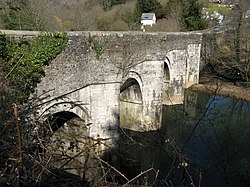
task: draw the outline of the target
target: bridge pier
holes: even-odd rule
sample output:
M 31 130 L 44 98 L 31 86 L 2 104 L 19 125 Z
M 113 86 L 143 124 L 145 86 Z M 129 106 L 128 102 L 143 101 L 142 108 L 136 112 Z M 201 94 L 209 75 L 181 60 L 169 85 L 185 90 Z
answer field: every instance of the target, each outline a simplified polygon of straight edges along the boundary
M 122 112 L 126 111 L 126 115 L 131 117 L 128 117 L 133 119 L 123 121 L 124 119 L 122 116 L 122 126 L 129 128 L 133 130 L 142 131 L 156 130 L 160 128 L 161 122 L 162 98 L 162 88 L 163 84 L 162 80 L 163 74 L 163 61 L 144 61 L 144 62 L 133 67 L 130 71 L 124 78 L 122 84 L 128 87 L 128 94 L 123 90 L 122 96 L 126 98 L 121 103 Z M 135 98 L 131 98 L 132 94 L 130 90 L 135 91 L 130 88 L 131 84 L 126 85 L 126 81 L 130 79 L 134 79 L 136 81 L 139 88 L 137 90 L 140 92 L 141 98 L 135 102 Z M 132 103 L 134 104 L 127 104 Z M 123 124 L 128 123 L 130 124 Z
M 108 83 L 102 84 L 90 85 L 90 109 L 92 116 L 92 124 L 90 127 L 90 136 L 94 138 L 96 138 L 100 137 L 105 139 L 106 138 L 117 137 L 117 133 L 119 121 L 119 101 L 120 83 L 118 82 L 116 83 Z
M 199 79 L 199 72 L 200 56 L 201 44 L 189 44 L 185 50 L 172 50 L 167 52 L 165 61 L 164 62 L 164 78 L 163 83 L 164 81 L 163 96 L 163 104 L 168 105 L 183 104 L 184 98 L 184 90 L 190 86 L 198 83 Z

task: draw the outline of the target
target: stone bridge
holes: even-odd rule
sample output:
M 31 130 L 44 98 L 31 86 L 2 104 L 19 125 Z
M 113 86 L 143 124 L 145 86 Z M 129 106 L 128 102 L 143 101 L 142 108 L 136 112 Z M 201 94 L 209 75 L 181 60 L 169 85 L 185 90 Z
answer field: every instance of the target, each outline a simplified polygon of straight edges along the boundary
M 101 137 L 110 137 L 120 124 L 127 128 L 138 129 L 132 126 L 137 124 L 140 130 L 154 130 L 160 128 L 162 111 L 162 104 L 173 105 L 182 103 L 184 98 L 184 89 L 193 84 L 198 83 L 202 35 L 201 33 L 192 32 L 182 33 L 153 33 L 131 32 L 68 32 L 68 41 L 67 45 L 60 55 L 49 64 L 45 69 L 45 76 L 38 85 L 35 93 L 40 99 L 37 103 L 39 107 L 38 114 L 40 120 L 44 120 L 50 116 L 55 118 L 60 118 L 65 121 L 77 116 L 89 124 L 88 129 L 89 135 L 94 138 Z M 37 34 L 32 32 L 22 32 L 22 35 L 31 36 Z

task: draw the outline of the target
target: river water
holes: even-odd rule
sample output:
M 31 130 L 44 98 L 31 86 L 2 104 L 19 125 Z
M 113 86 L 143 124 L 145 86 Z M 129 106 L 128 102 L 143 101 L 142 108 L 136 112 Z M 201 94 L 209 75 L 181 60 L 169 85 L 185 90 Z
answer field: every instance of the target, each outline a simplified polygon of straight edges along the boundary
M 120 170 L 130 179 L 136 178 L 131 183 L 144 185 L 163 186 L 211 186 L 216 187 L 233 186 L 250 186 L 250 102 L 243 101 L 225 97 L 198 92 L 193 92 L 186 90 L 185 101 L 183 105 L 167 106 L 163 105 L 163 116 L 161 129 L 157 131 L 143 132 L 138 132 L 126 129 L 121 129 L 120 144 L 119 142 L 121 163 Z

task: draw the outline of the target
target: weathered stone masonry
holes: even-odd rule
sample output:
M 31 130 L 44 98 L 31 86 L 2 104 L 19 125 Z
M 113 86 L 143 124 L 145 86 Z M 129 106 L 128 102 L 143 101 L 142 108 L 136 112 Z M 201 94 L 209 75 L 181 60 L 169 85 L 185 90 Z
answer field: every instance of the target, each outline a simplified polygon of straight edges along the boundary
M 128 79 L 133 80 L 138 83 L 141 93 L 141 99 L 142 113 L 139 117 L 134 114 L 148 130 L 160 128 L 161 119 L 161 107 L 164 99 L 164 104 L 178 104 L 182 102 L 184 97 L 184 89 L 193 84 L 198 83 L 200 58 L 200 53 L 202 38 L 202 34 L 196 33 L 153 33 L 131 32 L 68 32 L 68 44 L 61 54 L 46 67 L 45 72 L 45 76 L 38 85 L 35 95 L 42 95 L 44 99 L 40 101 L 39 115 L 41 120 L 45 119 L 48 114 L 54 114 L 61 111 L 69 111 L 76 114 L 90 124 L 89 129 L 90 136 L 95 137 L 110 137 L 119 124 L 120 100 L 120 88 Z M 167 90 L 162 89 L 164 81 L 167 85 Z

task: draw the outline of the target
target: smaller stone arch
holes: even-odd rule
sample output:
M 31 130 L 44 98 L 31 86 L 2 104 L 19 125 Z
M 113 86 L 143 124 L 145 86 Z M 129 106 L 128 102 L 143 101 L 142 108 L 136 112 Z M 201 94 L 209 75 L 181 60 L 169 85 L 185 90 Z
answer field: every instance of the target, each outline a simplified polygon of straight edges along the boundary
M 163 92 L 163 103 L 167 105 L 180 104 L 183 102 L 184 94 L 184 90 L 186 75 L 186 68 L 187 70 L 186 64 L 187 54 L 186 50 L 177 49 L 175 50 L 171 50 L 167 52 L 165 62 L 168 65 L 169 69 L 170 80 L 167 89 L 167 93 L 165 90 L 165 95 Z
M 45 121 L 46 119 L 51 118 L 54 114 L 62 112 L 63 113 L 69 112 L 76 115 L 77 116 L 81 119 L 85 121 L 86 124 L 90 124 L 91 122 L 91 115 L 89 110 L 86 105 L 78 101 L 74 101 L 67 98 L 63 98 L 65 99 L 54 100 L 45 106 L 46 107 L 41 108 L 39 112 L 37 113 L 39 114 L 38 119 L 40 121 Z
M 171 64 L 169 59 L 166 55 L 166 59 L 164 60 L 163 77 L 163 103 L 165 103 L 169 98 L 170 87 L 172 75 L 171 77 Z
M 84 150 L 87 150 L 89 145 L 89 140 L 90 142 L 88 128 L 86 122 L 73 112 L 67 111 L 61 111 L 55 113 L 48 117 L 44 124 L 45 125 L 50 128 L 50 133 L 45 133 L 49 135 L 49 136 L 44 144 L 45 151 L 52 155 L 51 156 L 52 167 L 58 168 L 62 168 L 73 174 L 78 175 L 82 175 L 84 171 L 83 165 L 89 154 Z

